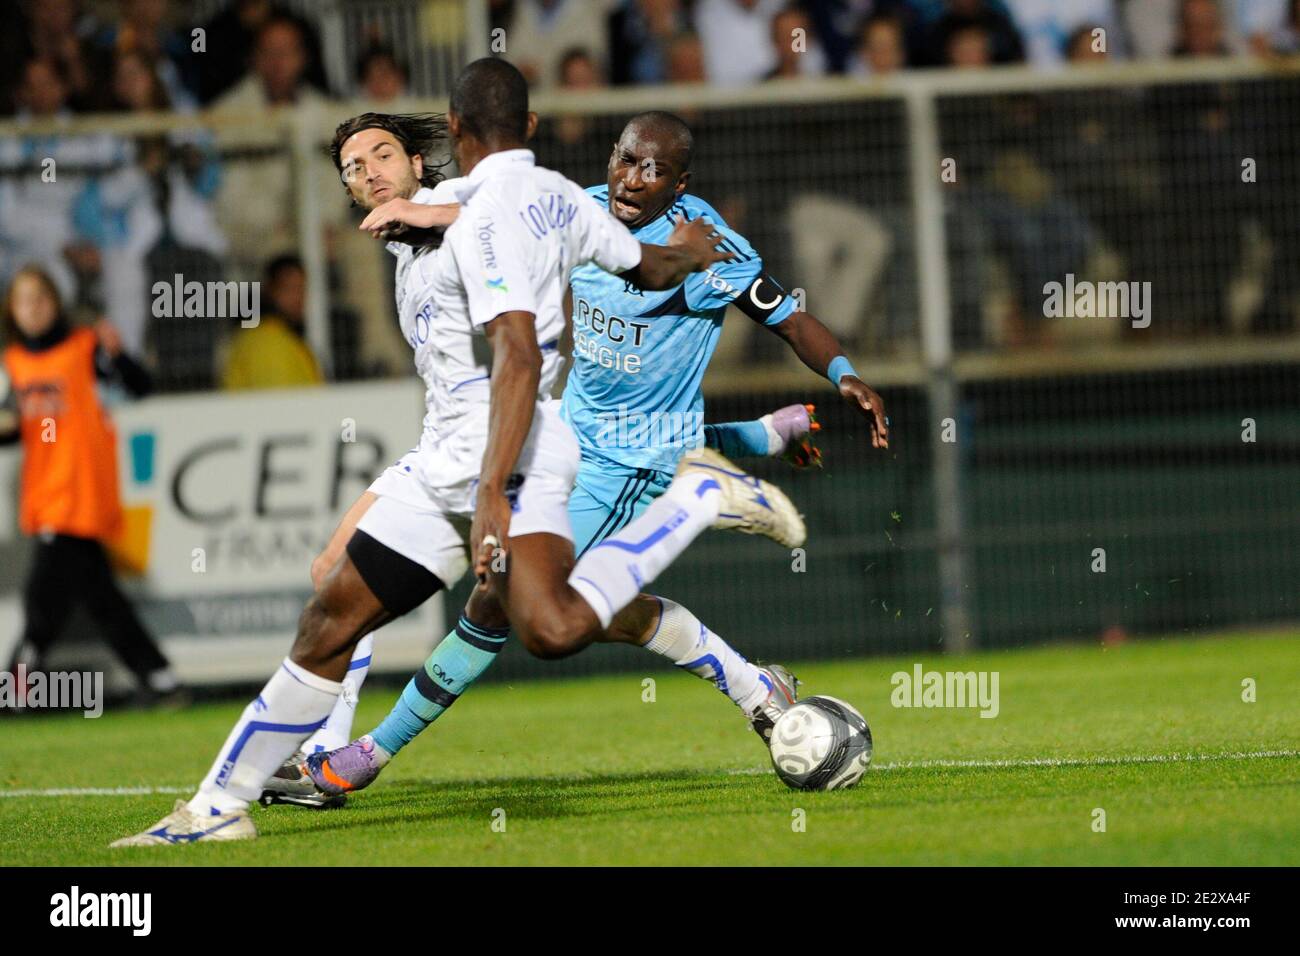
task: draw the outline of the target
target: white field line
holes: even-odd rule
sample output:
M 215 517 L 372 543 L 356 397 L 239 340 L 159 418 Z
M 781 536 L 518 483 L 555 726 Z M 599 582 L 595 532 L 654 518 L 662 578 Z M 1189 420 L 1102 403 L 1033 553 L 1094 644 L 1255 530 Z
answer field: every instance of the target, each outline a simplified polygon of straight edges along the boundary
M 966 760 L 947 759 L 904 761 L 871 764 L 871 772 L 898 770 L 952 768 L 983 768 L 987 769 L 1048 767 L 1053 768 L 1091 767 L 1127 765 L 1204 762 L 1300 757 L 1300 750 L 1281 750 L 1245 751 L 1214 753 L 1185 753 L 1147 754 L 1069 758 L 976 759 Z M 729 773 L 740 775 L 773 773 L 772 767 L 736 769 Z
M 183 787 L 166 786 L 162 787 L 73 788 L 27 789 L 0 790 L 0 798 L 66 797 L 162 795 L 167 794 L 189 794 L 196 790 L 195 786 Z
M 900 761 L 871 765 L 872 772 L 915 769 L 955 768 L 997 769 L 1001 768 L 1066 767 L 1092 767 L 1126 765 L 1204 762 L 1300 757 L 1300 750 L 1282 750 L 1245 751 L 1214 753 L 1180 753 L 1069 758 L 1045 758 L 966 760 L 932 760 Z M 192 793 L 195 787 L 163 786 L 159 787 L 71 788 L 0 790 L 0 798 L 35 798 L 159 795 Z M 759 775 L 775 772 L 769 767 L 730 769 L 730 775 Z M 458 781 L 466 784 L 474 781 Z

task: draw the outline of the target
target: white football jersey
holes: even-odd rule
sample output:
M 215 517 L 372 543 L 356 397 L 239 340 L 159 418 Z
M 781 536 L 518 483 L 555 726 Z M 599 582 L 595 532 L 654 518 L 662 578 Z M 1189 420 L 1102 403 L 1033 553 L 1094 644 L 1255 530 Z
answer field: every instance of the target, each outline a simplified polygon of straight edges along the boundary
M 426 410 L 420 444 L 424 445 L 437 437 L 432 413 L 434 394 L 435 371 L 431 342 L 431 331 L 438 314 L 433 294 L 434 281 L 439 265 L 435 248 L 417 247 L 398 242 L 389 242 L 386 248 L 396 256 L 395 297 L 401 333 L 413 350 L 416 370 L 424 383 Z M 421 188 L 412 197 L 412 202 L 431 205 L 457 202 L 456 189 L 464 180 L 455 178 L 442 181 L 433 188 Z
M 492 355 L 483 327 L 504 312 L 532 312 L 544 360 L 537 398 L 548 399 L 562 364 L 558 348 L 565 325 L 563 298 L 571 268 L 591 261 L 609 272 L 620 273 L 640 264 L 640 245 L 623 224 L 589 198 L 579 186 L 555 171 L 536 166 L 531 150 L 518 149 L 495 153 L 483 159 L 456 187 L 461 213 L 447 232 L 437 256 L 440 266 L 434 279 L 434 297 L 438 314 L 431 331 L 435 383 L 430 405 L 434 429 L 442 435 L 464 427 L 479 429 L 486 438 Z

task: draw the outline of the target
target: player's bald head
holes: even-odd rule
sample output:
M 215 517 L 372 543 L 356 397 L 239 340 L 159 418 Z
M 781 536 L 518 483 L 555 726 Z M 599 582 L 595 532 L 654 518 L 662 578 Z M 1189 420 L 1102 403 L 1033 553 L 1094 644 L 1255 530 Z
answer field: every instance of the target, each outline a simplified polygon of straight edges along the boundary
M 663 214 L 684 194 L 690 177 L 689 168 L 694 138 L 685 122 L 673 114 L 661 111 L 639 113 L 628 121 L 611 153 L 608 171 L 610 212 L 631 228 L 642 226 Z
M 644 141 L 653 141 L 657 146 L 656 152 L 662 151 L 661 158 L 671 163 L 677 173 L 685 172 L 689 169 L 693 151 L 693 134 L 685 121 L 673 113 L 655 110 L 635 114 L 626 124 L 620 137 L 620 143 L 629 138 Z

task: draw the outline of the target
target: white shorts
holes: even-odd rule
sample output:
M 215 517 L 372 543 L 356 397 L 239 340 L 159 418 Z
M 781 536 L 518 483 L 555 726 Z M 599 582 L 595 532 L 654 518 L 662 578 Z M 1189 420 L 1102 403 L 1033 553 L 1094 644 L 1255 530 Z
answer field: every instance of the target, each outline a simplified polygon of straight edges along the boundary
M 356 526 L 383 545 L 428 569 L 449 588 L 468 570 L 468 536 L 476 503 L 477 473 L 485 441 L 466 440 L 465 436 L 455 436 L 455 453 L 449 456 L 451 441 L 413 449 L 381 474 L 368 489 L 378 497 Z M 558 414 L 558 402 L 540 403 L 517 467 L 522 480 L 513 498 L 509 534 L 515 537 L 536 533 L 552 533 L 573 541 L 568 508 L 580 454 L 575 436 Z M 465 456 L 475 455 L 471 477 L 467 477 Z

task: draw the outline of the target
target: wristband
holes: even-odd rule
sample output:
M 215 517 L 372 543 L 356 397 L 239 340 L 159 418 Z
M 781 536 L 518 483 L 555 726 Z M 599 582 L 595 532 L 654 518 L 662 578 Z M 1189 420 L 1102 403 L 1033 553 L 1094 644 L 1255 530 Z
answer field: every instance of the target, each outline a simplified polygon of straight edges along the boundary
M 826 375 L 829 380 L 834 384 L 838 386 L 840 379 L 846 375 L 850 375 L 855 377 L 859 377 L 856 372 L 851 363 L 843 354 L 834 358 L 830 363 Z

